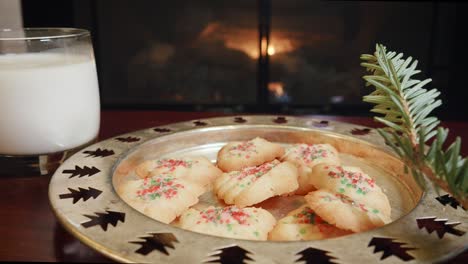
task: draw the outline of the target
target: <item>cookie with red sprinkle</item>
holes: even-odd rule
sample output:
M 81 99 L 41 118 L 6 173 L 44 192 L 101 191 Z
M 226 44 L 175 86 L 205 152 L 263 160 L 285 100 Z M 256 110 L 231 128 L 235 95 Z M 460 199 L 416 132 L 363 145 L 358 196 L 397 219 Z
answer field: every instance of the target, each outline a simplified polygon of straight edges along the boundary
M 183 178 L 177 178 L 170 175 L 162 175 L 147 177 L 143 179 L 125 181 L 117 191 L 123 200 L 137 210 L 150 217 L 164 223 L 169 223 L 191 206 L 198 203 L 198 197 L 206 191 L 203 186 Z
M 340 162 L 337 150 L 329 144 L 315 144 L 311 145 L 307 144 L 296 144 L 287 148 L 285 156 L 281 159 L 284 161 L 289 161 L 293 163 L 297 166 L 298 170 L 298 179 L 299 187 L 295 194 L 304 195 L 313 190 L 315 190 L 314 186 L 309 182 L 309 179 L 315 166 L 319 164 L 326 164 L 339 165 Z
M 222 147 L 217 156 L 217 166 L 225 172 L 236 171 L 240 170 L 246 167 L 257 166 L 283 156 L 284 154 L 284 148 L 278 144 L 270 142 L 260 137 L 257 137 L 248 141 L 239 141 L 231 142 Z
M 192 231 L 217 236 L 242 239 L 259 240 L 267 240 L 268 233 L 272 230 L 276 222 L 276 220 L 272 214 L 262 208 L 248 207 L 241 209 L 235 206 L 221 207 L 215 207 L 211 206 L 201 211 L 192 208 L 183 213 L 178 224 L 179 227 Z
M 345 195 L 338 193 L 333 193 L 323 189 L 311 192 L 305 196 L 307 204 L 317 215 L 327 222 L 341 229 L 348 230 L 355 232 L 359 232 L 368 230 L 385 225 L 391 221 L 390 218 L 378 209 L 360 202 L 356 201 Z
M 310 178 L 310 183 L 314 185 L 317 189 L 324 189 L 331 192 L 345 195 L 355 201 L 379 210 L 385 217 L 390 217 L 391 213 L 391 207 L 387 197 L 376 183 L 374 179 L 357 167 L 323 164 L 319 164 L 314 169 Z
M 228 173 L 224 173 L 215 181 L 213 189 L 214 193 L 227 204 L 234 204 L 241 208 L 259 203 L 274 196 L 291 194 L 298 188 L 297 175 L 297 168 L 290 162 L 282 162 L 274 160 L 258 166 L 248 167 L 238 171 L 233 171 Z
M 221 175 L 222 171 L 215 166 L 206 158 L 202 156 L 192 156 L 194 157 L 172 158 L 167 158 L 151 160 L 148 160 L 141 163 L 135 168 L 135 174 L 142 179 L 148 177 L 155 176 L 153 175 L 169 174 L 177 178 L 181 177 L 208 187 L 212 184 L 215 179 Z
M 288 213 L 287 216 L 279 220 L 272 231 L 269 234 L 269 240 L 282 241 L 316 240 L 336 237 L 344 235 L 351 234 L 352 232 L 339 229 L 335 226 L 325 221 L 319 216 L 307 205 L 304 205 Z

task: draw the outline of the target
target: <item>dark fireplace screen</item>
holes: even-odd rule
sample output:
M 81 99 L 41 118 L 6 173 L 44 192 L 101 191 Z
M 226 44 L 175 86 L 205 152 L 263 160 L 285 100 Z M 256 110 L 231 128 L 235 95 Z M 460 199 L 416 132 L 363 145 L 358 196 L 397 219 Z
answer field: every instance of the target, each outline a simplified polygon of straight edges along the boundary
M 435 33 L 434 20 L 434 3 L 309 1 L 304 0 L 286 1 L 277 0 L 203 1 L 173 0 L 169 1 L 97 1 L 95 5 L 95 26 L 102 99 L 104 105 L 133 106 L 177 109 L 182 108 L 204 110 L 218 108 L 245 111 L 267 111 L 273 109 L 297 112 L 328 113 L 341 109 L 345 113 L 350 109 L 366 109 L 362 101 L 362 95 L 369 93 L 361 78 L 364 72 L 360 66 L 359 54 L 373 52 L 376 41 L 382 43 L 391 49 L 410 54 L 419 60 L 421 69 L 434 75 L 444 75 L 446 68 L 445 62 L 436 60 L 441 50 L 433 48 L 435 38 L 443 38 Z M 398 20 L 392 15 L 398 13 Z

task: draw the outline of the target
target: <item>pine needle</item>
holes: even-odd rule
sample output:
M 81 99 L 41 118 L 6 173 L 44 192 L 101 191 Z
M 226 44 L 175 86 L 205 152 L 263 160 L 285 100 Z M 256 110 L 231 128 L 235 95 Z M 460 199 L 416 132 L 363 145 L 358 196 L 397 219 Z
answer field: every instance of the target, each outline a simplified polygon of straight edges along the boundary
M 441 100 L 436 98 L 441 94 L 435 89 L 425 89 L 424 87 L 432 81 L 431 79 L 421 80 L 413 79 L 414 75 L 421 73 L 416 68 L 418 62 L 411 57 L 404 59 L 404 54 L 391 51 L 387 51 L 385 46 L 377 43 L 375 54 L 361 54 L 362 65 L 370 75 L 363 76 L 366 86 L 372 86 L 376 89 L 370 94 L 363 97 L 363 101 L 374 104 L 372 111 L 381 116 L 375 116 L 375 120 L 385 125 L 384 129 L 378 129 L 379 133 L 400 158 L 404 161 L 405 171 L 411 171 L 412 175 L 422 188 L 426 188 L 424 178 L 427 177 L 433 184 L 449 193 L 468 209 L 468 160 L 460 156 L 461 142 L 459 138 L 444 151 L 443 146 L 447 138 L 448 130 L 438 126 L 440 122 L 436 117 L 430 116 L 432 111 L 442 104 Z M 424 145 L 434 136 L 434 140 L 430 146 Z

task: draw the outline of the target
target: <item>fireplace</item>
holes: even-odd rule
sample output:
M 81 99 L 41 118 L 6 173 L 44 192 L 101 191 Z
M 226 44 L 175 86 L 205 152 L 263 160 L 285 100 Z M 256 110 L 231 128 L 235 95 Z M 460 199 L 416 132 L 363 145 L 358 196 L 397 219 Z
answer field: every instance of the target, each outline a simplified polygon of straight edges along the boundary
M 223 111 L 343 114 L 367 114 L 370 107 L 362 102 L 362 96 L 370 92 L 361 78 L 364 72 L 360 65 L 359 54 L 373 52 L 376 41 L 391 48 L 419 59 L 419 68 L 434 79 L 434 86 L 441 90 L 446 99 L 453 101 L 460 100 L 448 87 L 451 74 L 449 64 L 455 58 L 450 49 L 456 42 L 454 26 L 458 25 L 453 18 L 457 8 L 456 3 L 403 2 L 317 1 L 245 0 L 226 2 L 204 0 L 140 1 L 115 0 L 111 1 L 73 1 L 69 8 L 73 15 L 69 26 L 89 28 L 93 33 L 97 58 L 103 107 L 118 107 L 189 110 L 219 110 Z M 27 20 L 27 11 L 42 9 L 54 16 L 53 4 L 35 4 L 31 1 L 23 0 L 26 26 L 39 26 Z

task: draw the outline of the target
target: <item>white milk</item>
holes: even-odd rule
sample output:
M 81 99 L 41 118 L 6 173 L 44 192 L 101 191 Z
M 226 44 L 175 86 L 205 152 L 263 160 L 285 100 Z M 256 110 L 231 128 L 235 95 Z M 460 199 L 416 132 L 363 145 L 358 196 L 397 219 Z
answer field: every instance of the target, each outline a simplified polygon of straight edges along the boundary
M 34 54 L 0 55 L 0 154 L 18 155 L 41 154 L 57 152 L 73 148 L 89 142 L 96 137 L 99 129 L 100 115 L 100 108 L 97 75 L 94 59 L 85 56 L 39 53 Z

